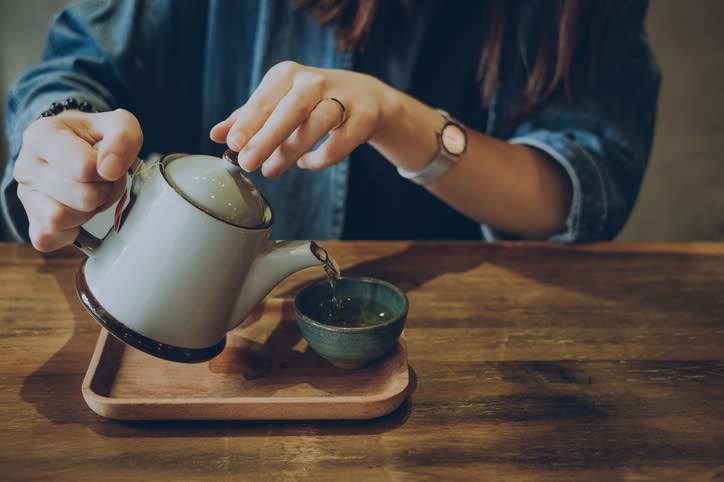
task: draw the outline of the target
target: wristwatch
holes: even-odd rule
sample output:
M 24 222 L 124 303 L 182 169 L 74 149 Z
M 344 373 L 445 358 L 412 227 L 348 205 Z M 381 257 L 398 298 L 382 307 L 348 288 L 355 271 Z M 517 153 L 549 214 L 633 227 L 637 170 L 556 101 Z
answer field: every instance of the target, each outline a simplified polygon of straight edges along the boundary
M 415 183 L 422 185 L 428 184 L 436 179 L 450 168 L 460 157 L 465 151 L 467 147 L 467 135 L 464 125 L 450 116 L 445 110 L 437 109 L 444 119 L 444 124 L 436 133 L 439 145 L 438 150 L 426 167 L 419 171 L 411 172 L 398 167 L 398 173 L 403 177 Z

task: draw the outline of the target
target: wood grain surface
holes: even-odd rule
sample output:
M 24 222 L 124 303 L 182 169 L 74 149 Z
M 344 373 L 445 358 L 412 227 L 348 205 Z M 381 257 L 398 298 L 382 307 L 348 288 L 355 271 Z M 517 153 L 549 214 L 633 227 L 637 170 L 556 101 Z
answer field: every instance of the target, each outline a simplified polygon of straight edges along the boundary
M 82 258 L 72 249 L 44 256 L 24 245 L 0 244 L 0 419 L 5 427 L 0 442 L 0 479 L 165 480 L 720 480 L 724 474 L 724 243 L 600 243 L 575 247 L 544 243 L 412 242 L 321 242 L 341 266 L 343 274 L 379 277 L 400 286 L 411 301 L 406 336 L 413 387 L 410 395 L 397 410 L 381 418 L 359 421 L 188 421 L 118 422 L 98 416 L 84 402 L 80 388 L 101 329 L 82 307 L 75 294 L 74 275 Z M 270 294 L 271 298 L 292 298 L 306 283 L 323 277 L 322 269 L 310 268 L 289 277 Z

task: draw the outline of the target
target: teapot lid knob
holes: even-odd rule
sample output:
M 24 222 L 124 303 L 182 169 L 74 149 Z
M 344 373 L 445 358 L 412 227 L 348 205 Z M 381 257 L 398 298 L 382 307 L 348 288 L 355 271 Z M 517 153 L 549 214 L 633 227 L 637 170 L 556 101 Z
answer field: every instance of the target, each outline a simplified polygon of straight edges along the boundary
M 234 151 L 230 149 L 226 149 L 222 157 L 227 164 L 231 164 L 231 166 L 235 167 L 239 169 L 240 169 L 240 167 L 238 163 L 238 152 Z

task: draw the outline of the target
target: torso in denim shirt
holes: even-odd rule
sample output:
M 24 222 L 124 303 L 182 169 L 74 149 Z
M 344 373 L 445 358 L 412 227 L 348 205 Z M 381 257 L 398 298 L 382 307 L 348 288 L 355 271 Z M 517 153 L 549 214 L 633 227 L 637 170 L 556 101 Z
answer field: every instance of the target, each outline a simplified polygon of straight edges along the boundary
M 211 1 L 208 14 L 209 24 L 202 64 L 199 151 L 218 152 L 220 147 L 208 141 L 208 129 L 247 99 L 268 69 L 280 61 L 289 60 L 316 67 L 356 70 L 371 74 L 392 86 L 434 106 L 443 106 L 468 123 L 481 115 L 474 76 L 480 49 L 480 10 L 436 2 L 420 2 L 413 15 L 407 15 L 394 1 L 382 12 L 363 51 L 339 51 L 332 28 L 321 27 L 305 13 L 282 2 L 245 2 L 244 6 Z M 286 239 L 388 238 L 481 239 L 481 233 L 477 224 L 461 215 L 422 188 L 399 177 L 393 167 L 371 148 L 363 146 L 342 162 L 322 171 L 311 171 L 294 168 L 279 178 L 266 179 L 257 172 L 249 176 L 270 203 L 276 217 L 272 237 Z M 452 35 L 447 25 L 466 19 Z M 169 148 L 175 141 L 170 133 Z
M 338 51 L 333 28 L 320 26 L 290 0 L 208 1 L 195 0 L 113 1 L 78 2 L 55 21 L 46 52 L 46 64 L 22 77 L 9 92 L 7 127 L 12 156 L 2 184 L 2 209 L 19 236 L 27 239 L 24 213 L 17 199 L 11 165 L 18 152 L 23 129 L 51 103 L 71 95 L 92 100 L 98 109 L 125 107 L 138 116 L 145 134 L 144 154 L 175 152 L 221 153 L 224 147 L 209 141 L 209 129 L 246 101 L 268 69 L 280 61 L 291 60 L 310 66 L 364 71 L 432 106 L 443 108 L 475 130 L 545 151 L 569 173 L 575 190 L 565 232 L 551 239 L 574 241 L 611 238 L 620 228 L 633 206 L 650 151 L 659 75 L 642 30 L 646 1 L 637 0 L 632 15 L 619 21 L 602 55 L 601 77 L 578 97 L 544 106 L 536 115 L 516 126 L 503 121 L 525 81 L 525 73 L 536 47 L 529 42 L 540 10 L 549 7 L 545 0 L 530 0 L 517 3 L 516 25 L 508 37 L 498 87 L 488 111 L 482 108 L 475 74 L 480 54 L 482 2 L 447 2 L 443 0 L 415 1 L 414 15 L 405 15 L 396 2 L 386 2 L 364 51 Z M 284 239 L 332 239 L 350 237 L 418 239 L 481 238 L 481 228 L 417 186 L 397 176 L 392 166 L 365 144 L 339 164 L 319 172 L 293 168 L 280 178 L 267 179 L 254 172 L 250 177 L 270 203 L 276 217 L 272 237 Z M 483 234 L 488 239 L 508 237 L 483 226 Z

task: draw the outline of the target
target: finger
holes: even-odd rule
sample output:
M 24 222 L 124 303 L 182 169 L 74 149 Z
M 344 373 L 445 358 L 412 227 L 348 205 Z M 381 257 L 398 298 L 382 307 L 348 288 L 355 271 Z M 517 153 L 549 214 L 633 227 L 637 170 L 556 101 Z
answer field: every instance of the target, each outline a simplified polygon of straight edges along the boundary
M 239 113 L 244 106 L 238 108 L 233 112 L 225 119 L 220 122 L 213 127 L 210 132 L 210 137 L 214 142 L 221 143 L 226 143 L 227 136 L 230 129 L 234 123 Z
M 29 151 L 24 145 L 18 154 L 13 171 L 13 175 L 19 184 L 23 184 L 33 187 L 37 186 L 37 180 L 38 174 L 42 169 L 46 169 L 48 167 L 47 163 L 36 156 L 29 153 Z
M 32 244 L 38 251 L 45 252 L 50 252 L 72 244 L 77 237 L 80 230 L 78 227 L 73 229 L 57 232 L 49 232 L 41 231 L 37 225 L 31 221 L 29 224 L 29 236 Z
M 143 144 L 143 134 L 137 119 L 129 111 L 118 109 L 114 111 L 99 114 L 98 121 L 94 127 L 99 128 L 102 136 L 99 148 L 98 159 L 99 159 L 98 172 L 100 176 L 109 181 L 119 180 L 125 174 L 135 161 Z
M 32 190 L 21 184 L 18 188 L 18 196 L 28 213 L 29 229 L 29 237 L 34 247 L 40 251 L 47 252 L 55 250 L 72 243 L 75 239 L 79 230 L 78 226 L 84 222 L 85 217 L 84 213 L 74 213 L 38 191 Z
M 67 118 L 63 119 L 59 118 L 40 118 L 27 128 L 23 135 L 23 147 L 16 163 L 16 172 L 19 182 L 29 182 L 37 174 L 33 170 L 39 167 L 38 163 L 52 165 L 61 176 L 79 182 L 96 182 L 102 180 L 97 171 L 97 160 L 98 154 L 89 142 L 90 137 L 87 133 L 89 127 L 83 118 Z M 83 131 L 86 135 L 79 135 L 78 131 Z
M 39 172 L 36 186 L 38 190 L 46 194 L 60 203 L 72 209 L 86 213 L 90 213 L 109 202 L 111 195 L 114 190 L 114 183 L 104 181 L 88 183 L 74 181 L 63 177 L 52 167 L 47 167 Z M 125 186 L 125 178 L 121 181 Z
M 318 148 L 301 156 L 297 163 L 300 168 L 315 170 L 321 170 L 339 162 L 352 152 L 356 147 L 366 142 L 368 137 L 365 130 L 355 129 L 351 124 L 346 123 L 339 129 L 332 131 L 326 141 Z
M 295 82 L 295 86 L 282 98 L 262 128 L 247 143 L 239 153 L 239 165 L 247 171 L 253 171 L 260 167 L 285 140 L 302 124 L 307 120 L 319 102 L 319 93 L 314 89 L 307 88 L 306 82 Z
M 134 162 L 143 142 L 142 132 L 136 118 L 126 110 L 118 109 L 111 112 L 95 113 L 91 114 L 78 111 L 67 111 L 57 116 L 37 120 L 24 133 L 24 147 L 28 146 L 29 154 L 36 156 L 53 166 L 65 177 L 81 182 L 95 182 L 101 180 L 113 181 L 121 177 Z M 99 141 L 100 145 L 97 152 L 93 147 Z
M 18 186 L 18 196 L 28 213 L 28 218 L 33 220 L 39 232 L 47 233 L 64 231 L 75 228 L 83 224 L 93 217 L 94 213 L 85 213 L 70 209 L 54 199 L 39 191 L 22 186 Z
M 96 208 L 96 213 L 100 212 L 108 208 L 121 198 L 127 187 L 127 180 L 124 178 L 122 178 L 112 183 L 112 189 L 110 195 L 106 199 L 105 203 L 102 204 Z
M 262 167 L 262 174 L 267 177 L 277 177 L 285 172 L 296 163 L 299 158 L 309 151 L 333 129 L 339 124 L 341 117 L 340 108 L 336 102 L 327 99 L 320 102 L 305 121 L 285 140 L 281 144 L 265 162 Z
M 230 129 L 226 141 L 231 150 L 240 151 L 246 144 L 265 124 L 279 102 L 288 92 L 292 87 L 295 78 L 301 67 L 294 62 L 286 61 L 275 65 L 267 72 L 259 85 L 245 104 L 239 111 Z

